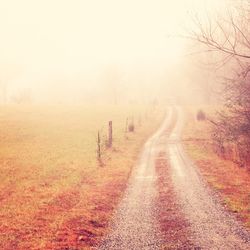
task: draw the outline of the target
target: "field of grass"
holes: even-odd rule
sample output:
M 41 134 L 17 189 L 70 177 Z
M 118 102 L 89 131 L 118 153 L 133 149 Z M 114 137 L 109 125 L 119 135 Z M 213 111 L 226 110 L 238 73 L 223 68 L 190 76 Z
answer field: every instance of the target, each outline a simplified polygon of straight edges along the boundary
M 31 107 L 25 106 L 9 106 L 0 108 L 0 221 L 0 249 L 87 249 L 96 244 L 105 233 L 109 219 L 125 187 L 131 168 L 135 163 L 138 155 L 144 142 L 159 125 L 164 116 L 162 110 L 149 111 L 144 106 L 97 106 L 93 107 L 79 106 L 70 107 L 62 106 L 35 106 Z M 105 151 L 103 155 L 103 166 L 99 165 L 96 159 L 96 149 L 97 131 L 101 130 L 102 139 L 107 134 L 107 124 L 109 120 L 113 121 L 114 142 L 112 148 Z M 133 115 L 136 127 L 134 133 L 125 133 L 126 118 Z
M 217 190 L 226 206 L 241 219 L 250 230 L 250 172 L 245 168 L 240 167 L 231 161 L 223 159 L 214 153 L 210 137 L 211 131 L 211 124 L 207 121 L 196 121 L 196 114 L 198 108 L 191 107 L 187 111 L 187 124 L 184 130 L 183 138 L 187 151 L 196 164 L 200 169 L 202 174 L 211 186 Z M 203 110 L 210 115 L 215 111 L 215 107 L 203 107 Z

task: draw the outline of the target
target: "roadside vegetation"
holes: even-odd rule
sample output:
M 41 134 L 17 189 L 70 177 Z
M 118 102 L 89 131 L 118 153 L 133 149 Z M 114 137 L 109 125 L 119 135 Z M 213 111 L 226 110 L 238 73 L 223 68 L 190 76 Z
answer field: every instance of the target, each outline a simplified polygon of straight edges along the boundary
M 226 206 L 242 220 L 250 230 L 250 176 L 249 165 L 243 166 L 232 160 L 230 153 L 227 158 L 225 155 L 219 154 L 216 150 L 213 137 L 214 129 L 213 125 L 208 119 L 200 120 L 197 119 L 197 111 L 200 108 L 194 107 L 190 107 L 187 111 L 187 124 L 183 132 L 183 140 L 189 155 L 195 162 L 206 181 L 218 192 Z M 202 107 L 202 109 L 208 116 L 213 117 L 219 107 L 216 106 Z
M 250 56 L 250 35 L 249 24 L 250 6 L 248 0 L 225 2 L 225 12 L 216 14 L 208 13 L 205 19 L 197 14 L 193 18 L 194 28 L 188 33 L 187 37 L 196 43 L 202 53 L 207 55 L 203 63 L 213 75 L 214 79 L 210 84 L 213 85 L 210 95 L 206 103 L 213 103 L 217 106 L 197 107 L 189 109 L 188 122 L 184 132 L 184 139 L 188 152 L 200 168 L 202 173 L 211 185 L 218 190 L 228 207 L 240 217 L 246 224 L 250 228 L 250 143 L 250 91 L 249 78 L 250 66 L 249 62 Z M 203 119 L 199 119 L 201 116 L 201 110 L 207 115 Z M 205 86 L 208 82 L 203 80 L 202 82 Z
M 215 16 L 207 13 L 207 17 L 204 21 L 199 15 L 194 16 L 193 21 L 194 27 L 187 37 L 197 43 L 202 53 L 206 53 L 211 56 L 206 58 L 204 63 L 217 79 L 212 81 L 213 89 L 209 94 L 215 97 L 213 103 L 219 103 L 216 114 L 210 117 L 210 121 L 213 125 L 211 135 L 216 153 L 222 157 L 229 159 L 241 166 L 248 167 L 250 163 L 250 106 L 250 80 L 249 76 L 250 70 L 250 35 L 249 24 L 250 8 L 249 1 L 243 0 L 241 1 L 233 1 L 225 7 L 227 11 L 223 15 L 222 13 Z M 212 103 L 211 99 L 208 98 L 207 103 Z M 207 92 L 207 88 L 203 87 L 203 91 Z M 205 85 L 208 83 L 204 80 L 202 84 Z
M 135 163 L 138 155 L 144 142 L 159 125 L 163 117 L 163 112 L 159 109 L 150 110 L 142 106 L 129 106 L 111 105 L 91 107 L 83 106 L 74 107 L 64 106 L 53 106 L 49 107 L 21 105 L 17 106 L 5 106 L 0 112 L 0 199 L 1 203 L 0 212 L 1 223 L 0 228 L 0 249 L 87 249 L 96 244 L 106 231 L 109 219 L 124 190 L 131 168 Z M 105 141 L 108 131 L 108 123 L 111 119 L 113 123 L 113 145 L 109 148 L 102 148 L 102 165 L 97 159 L 97 133 L 100 132 L 101 139 Z M 126 120 L 129 116 L 134 118 L 134 132 L 126 132 Z

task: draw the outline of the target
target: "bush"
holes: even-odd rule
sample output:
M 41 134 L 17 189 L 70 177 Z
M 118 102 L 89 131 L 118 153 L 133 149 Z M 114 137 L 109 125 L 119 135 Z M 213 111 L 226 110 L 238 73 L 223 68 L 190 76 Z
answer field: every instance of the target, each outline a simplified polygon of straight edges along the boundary
M 205 115 L 204 111 L 200 110 L 197 112 L 197 119 L 198 121 L 202 121 L 206 119 L 206 115 Z
M 128 131 L 130 132 L 134 132 L 135 128 L 134 124 L 132 123 L 130 123 L 128 127 Z

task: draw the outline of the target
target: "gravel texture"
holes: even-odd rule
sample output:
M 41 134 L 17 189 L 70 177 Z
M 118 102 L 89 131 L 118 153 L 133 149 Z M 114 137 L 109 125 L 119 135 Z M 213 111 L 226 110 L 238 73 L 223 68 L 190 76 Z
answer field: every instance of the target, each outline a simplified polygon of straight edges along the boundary
M 250 249 L 250 233 L 237 221 L 235 217 L 224 208 L 216 194 L 207 186 L 198 172 L 197 168 L 185 153 L 182 146 L 180 137 L 184 121 L 184 115 L 181 108 L 172 108 L 169 112 L 162 126 L 146 143 L 137 164 L 133 170 L 124 196 L 111 222 L 109 234 L 103 240 L 99 248 L 100 250 L 115 249 L 117 250 L 122 249 L 130 250 L 137 249 L 162 249 L 166 244 L 166 237 L 161 231 L 158 218 L 160 213 L 161 204 L 157 204 L 159 195 L 157 188 L 157 174 L 155 168 L 155 160 L 157 156 L 157 144 L 159 145 L 160 138 L 164 133 L 171 123 L 173 112 L 177 115 L 177 121 L 170 135 L 165 148 L 170 167 L 170 173 L 169 180 L 172 182 L 175 193 L 176 202 L 180 204 L 181 214 L 183 221 L 188 221 L 187 225 L 189 233 L 189 237 L 190 246 L 176 247 L 172 247 L 169 249 L 223 249 L 227 250 L 234 249 Z
M 171 112 L 168 112 L 168 115 L 160 129 L 145 143 L 144 148 L 137 165 L 133 170 L 129 182 L 127 190 L 122 201 L 121 202 L 111 223 L 111 227 L 110 232 L 98 249 L 117 249 L 115 250 L 124 249 L 161 249 L 162 236 L 157 218 L 158 209 L 157 202 L 157 196 L 158 194 L 156 184 L 156 179 L 157 177 L 154 164 L 155 162 L 155 146 L 161 135 L 166 127 L 169 126 L 171 119 Z
M 250 249 L 250 235 L 234 217 L 234 216 L 225 210 L 219 199 L 206 185 L 203 181 L 196 167 L 185 153 L 180 142 L 180 137 L 182 128 L 184 121 L 184 115 L 181 109 L 177 107 L 177 123 L 169 138 L 168 149 L 173 180 L 177 196 L 181 203 L 183 211 L 190 224 L 192 239 L 196 246 L 202 249 Z

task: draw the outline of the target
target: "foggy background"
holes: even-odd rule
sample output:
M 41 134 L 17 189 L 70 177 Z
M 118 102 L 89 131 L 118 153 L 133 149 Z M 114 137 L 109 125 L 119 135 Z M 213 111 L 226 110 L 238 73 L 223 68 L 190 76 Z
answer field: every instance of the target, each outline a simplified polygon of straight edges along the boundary
M 0 0 L 0 92 L 1 103 L 102 103 L 143 103 L 156 100 L 162 102 L 167 102 L 172 99 L 184 102 L 192 102 L 210 101 L 207 95 L 216 79 L 203 67 L 198 66 L 201 55 L 189 55 L 198 49 L 195 44 L 178 36 L 193 26 L 190 17 L 194 13 L 217 12 L 222 10 L 223 1 L 178 0 L 174 1 L 154 0 L 149 1 L 141 0 L 128 0 L 124 1 L 110 0 L 105 1 L 97 0 L 86 1 L 82 0 Z

